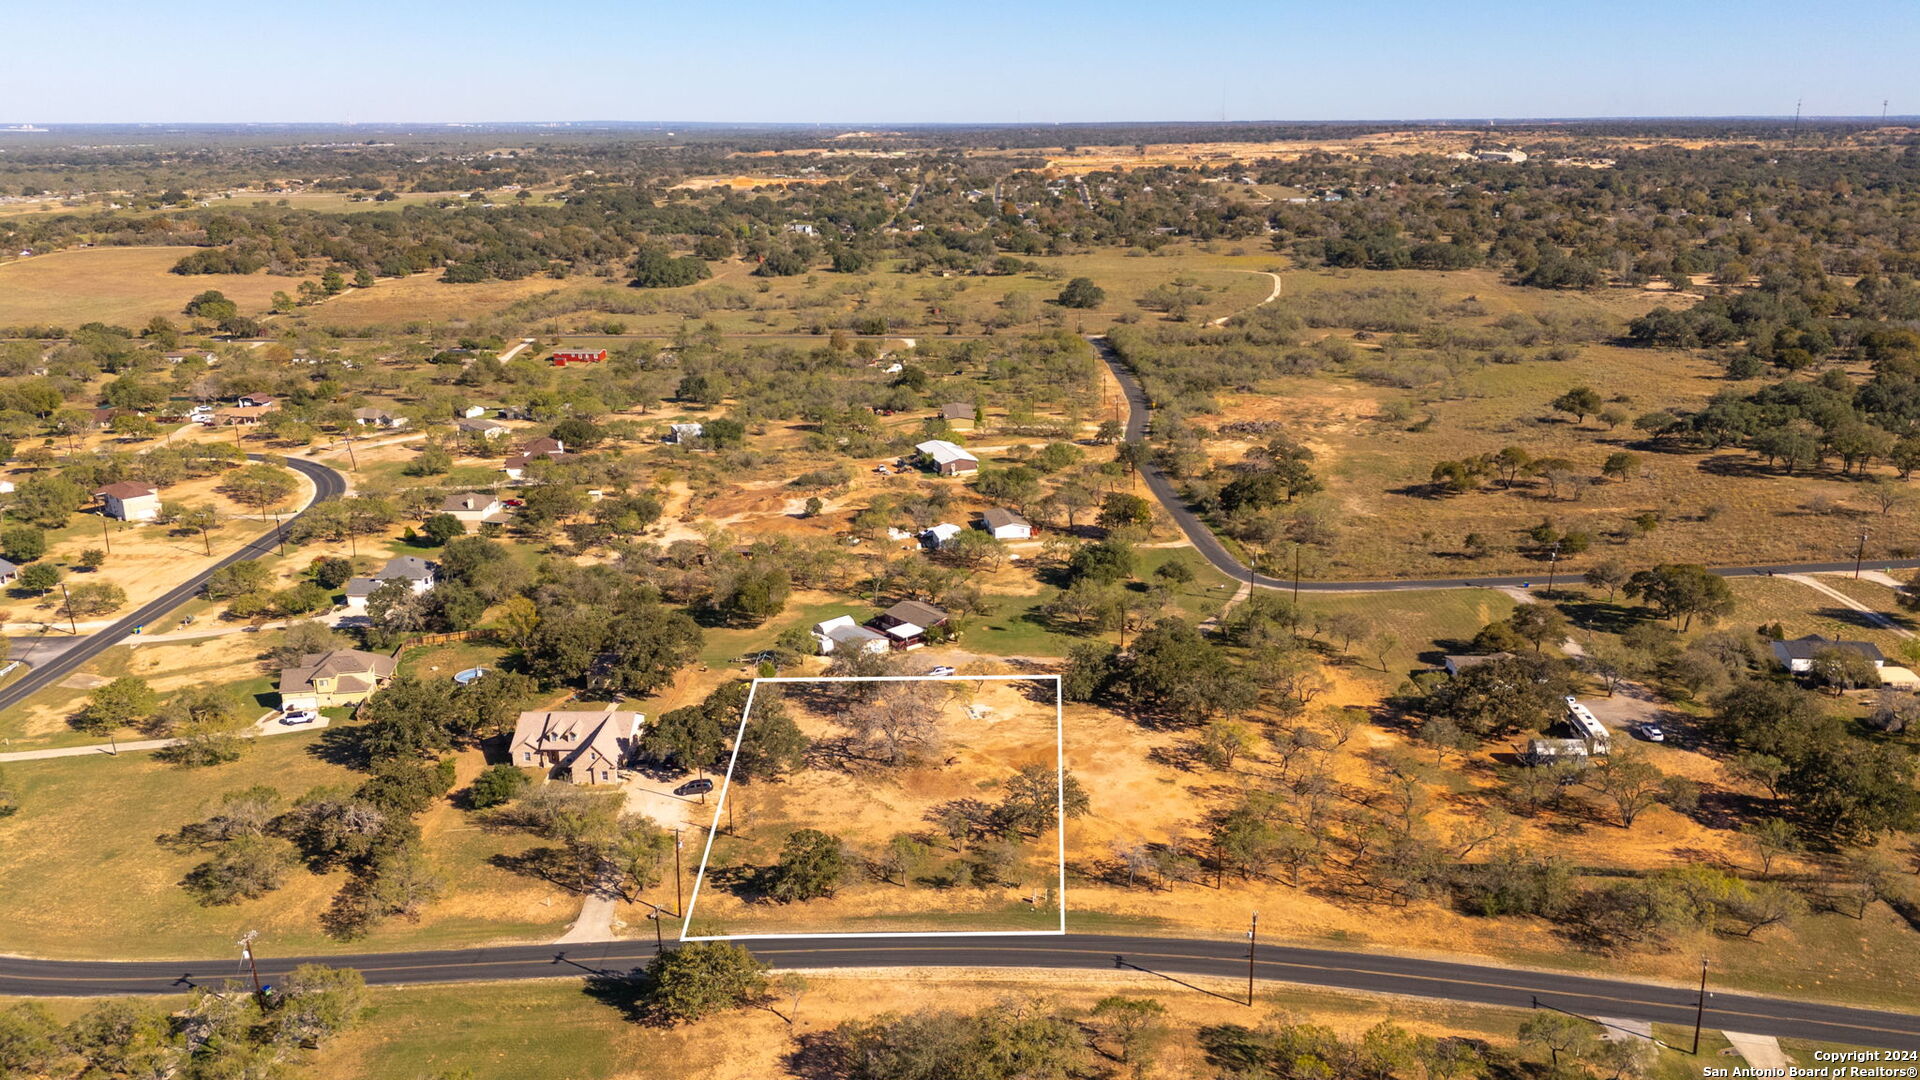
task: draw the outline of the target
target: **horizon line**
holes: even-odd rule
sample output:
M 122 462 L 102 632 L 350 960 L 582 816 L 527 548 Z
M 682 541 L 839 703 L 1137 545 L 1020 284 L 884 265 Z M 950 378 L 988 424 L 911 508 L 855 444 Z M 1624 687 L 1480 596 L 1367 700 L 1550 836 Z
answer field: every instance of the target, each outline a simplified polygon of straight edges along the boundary
M 887 127 L 906 128 L 1013 128 L 1168 126 L 1220 127 L 1247 126 L 1329 125 L 1590 124 L 1594 123 L 1704 121 L 1837 122 L 1886 123 L 1920 121 L 1920 114 L 1840 114 L 1811 115 L 1737 114 L 1602 114 L 1571 116 L 1494 116 L 1286 119 L 978 120 L 788 120 L 586 119 L 474 120 L 435 119 L 323 120 L 230 120 L 208 119 L 139 120 L 0 120 L 0 131 L 15 133 L 51 133 L 51 127 L 27 130 L 41 124 L 63 127 L 301 127 L 346 128 L 405 126 L 485 127 L 626 126 L 642 127 L 837 128 Z

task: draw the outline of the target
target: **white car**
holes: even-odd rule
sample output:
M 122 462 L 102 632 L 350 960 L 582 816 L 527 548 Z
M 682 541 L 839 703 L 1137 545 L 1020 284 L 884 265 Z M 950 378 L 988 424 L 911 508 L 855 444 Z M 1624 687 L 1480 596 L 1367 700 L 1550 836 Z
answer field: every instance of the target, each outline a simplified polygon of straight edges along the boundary
M 955 667 L 942 665 L 933 668 L 927 673 L 932 676 L 952 676 L 956 674 Z
M 318 722 L 319 716 L 317 711 L 304 709 L 286 710 L 279 720 L 280 724 L 288 726 L 296 726 L 312 724 Z

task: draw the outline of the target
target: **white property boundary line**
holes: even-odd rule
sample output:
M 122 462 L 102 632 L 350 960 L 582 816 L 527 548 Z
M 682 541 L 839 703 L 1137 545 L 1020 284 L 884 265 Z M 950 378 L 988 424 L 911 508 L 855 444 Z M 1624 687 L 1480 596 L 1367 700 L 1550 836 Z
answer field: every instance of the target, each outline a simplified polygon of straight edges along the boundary
M 1066 932 L 1066 886 L 1064 785 L 1064 714 L 1061 676 L 1057 674 L 1006 675 L 785 677 L 754 678 L 750 687 L 725 778 L 708 833 L 700 867 L 682 922 L 680 942 L 751 940 L 1033 936 L 1064 936 Z M 760 683 L 884 682 L 970 682 L 1052 682 L 1055 687 L 1056 725 L 1056 809 L 1058 928 L 1050 930 L 965 931 L 798 932 L 690 935 L 686 932 L 701 893 L 721 815 L 725 809 L 744 732 Z

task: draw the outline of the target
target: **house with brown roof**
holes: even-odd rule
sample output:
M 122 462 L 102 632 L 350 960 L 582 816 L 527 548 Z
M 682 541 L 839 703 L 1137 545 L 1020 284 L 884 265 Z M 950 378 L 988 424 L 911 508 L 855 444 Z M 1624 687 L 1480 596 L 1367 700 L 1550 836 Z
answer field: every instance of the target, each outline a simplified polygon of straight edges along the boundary
M 940 417 L 949 424 L 964 423 L 970 426 L 976 422 L 976 408 L 970 403 L 954 402 L 943 404 L 940 409 Z
M 919 601 L 907 600 L 898 603 L 868 621 L 865 625 L 887 637 L 893 649 L 909 649 L 924 645 L 927 632 L 948 625 L 951 616 L 943 610 Z
M 392 678 L 396 661 L 392 657 L 352 649 L 341 649 L 325 653 L 305 654 L 298 665 L 281 671 L 279 687 L 280 703 L 283 710 L 306 709 L 311 710 L 356 704 L 363 701 Z
M 642 713 L 615 711 L 611 706 L 605 710 L 538 710 L 519 713 L 510 745 L 511 762 L 517 766 L 548 769 L 553 778 L 588 784 L 618 782 L 627 763 L 636 752 L 643 717 Z
M 213 424 L 220 426 L 241 426 L 259 424 L 267 414 L 278 410 L 278 406 L 273 404 L 246 406 L 217 410 L 213 415 Z
M 95 497 L 103 501 L 103 514 L 124 521 L 151 521 L 157 518 L 160 504 L 158 489 L 150 485 L 131 481 L 120 481 L 106 486 L 94 492 Z

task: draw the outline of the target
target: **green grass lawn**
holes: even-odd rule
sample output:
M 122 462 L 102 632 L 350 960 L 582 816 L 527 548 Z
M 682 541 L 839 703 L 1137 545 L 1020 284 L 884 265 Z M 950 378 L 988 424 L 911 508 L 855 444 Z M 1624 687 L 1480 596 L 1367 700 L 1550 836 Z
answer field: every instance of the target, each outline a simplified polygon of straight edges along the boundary
M 289 800 L 318 785 L 356 786 L 364 777 L 311 755 L 318 734 L 283 734 L 256 741 L 237 763 L 205 769 L 175 768 L 144 752 L 14 763 L 5 768 L 22 808 L 0 824 L 0 952 L 70 957 L 135 958 L 222 956 L 244 930 L 258 929 L 276 952 L 327 952 L 459 946 L 489 941 L 548 939 L 575 916 L 577 904 L 557 901 L 547 921 L 527 922 L 492 915 L 484 901 L 488 890 L 525 887 L 486 860 L 519 841 L 487 834 L 458 818 L 428 836 L 427 853 L 446 883 L 446 906 L 416 925 L 400 919 L 381 924 L 359 942 L 340 942 L 322 935 L 318 921 L 344 877 L 291 870 L 282 888 L 256 900 L 223 907 L 201 907 L 176 882 L 205 855 L 163 848 L 154 839 L 200 818 L 227 792 L 261 784 L 274 787 Z
M 971 651 L 992 655 L 1057 657 L 1065 655 L 1074 645 L 1092 640 L 1118 645 L 1121 637 L 1118 631 L 1079 633 L 1057 627 L 1041 610 L 1059 594 L 1058 587 L 1041 584 L 1033 594 L 994 597 L 995 607 L 987 614 L 968 617 L 959 644 Z M 1190 548 L 1140 548 L 1135 578 L 1138 585 L 1159 581 L 1153 573 L 1162 565 L 1176 561 L 1187 565 L 1193 580 L 1172 590 L 1171 613 L 1194 624 L 1216 613 L 1234 593 L 1235 585 Z
M 1450 589 L 1398 592 L 1337 594 L 1303 593 L 1299 602 L 1306 611 L 1329 614 L 1351 612 L 1363 616 L 1376 633 L 1391 633 L 1395 643 L 1386 653 L 1385 673 L 1379 672 L 1380 658 L 1369 643 L 1355 642 L 1354 651 L 1361 661 L 1360 672 L 1371 668 L 1375 676 L 1396 683 L 1412 670 L 1437 666 L 1442 653 L 1461 651 L 1479 629 L 1487 623 L 1507 617 L 1516 603 L 1504 594 L 1490 589 Z
M 412 1078 L 458 1074 L 478 1080 L 581 1080 L 629 1075 L 675 1076 L 673 1059 L 663 1053 L 666 1036 L 625 1021 L 618 1010 L 587 997 L 576 978 L 547 981 L 376 990 L 372 1014 L 347 1038 L 338 1040 L 315 1058 L 316 1075 L 345 1078 Z
M 1872 642 L 1890 656 L 1895 655 L 1903 638 L 1831 597 L 1804 584 L 1787 579 L 1742 577 L 1729 580 L 1738 605 L 1726 624 L 1747 628 L 1779 622 L 1789 638 L 1815 633 L 1828 637 Z M 1820 582 L 1845 593 L 1874 583 L 1834 579 L 1822 576 Z

